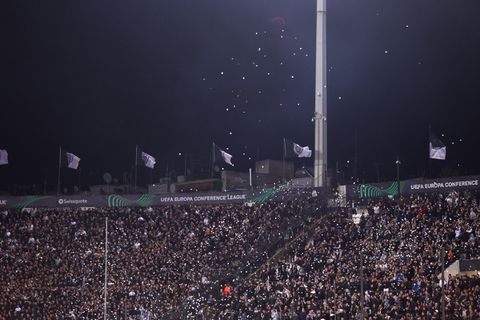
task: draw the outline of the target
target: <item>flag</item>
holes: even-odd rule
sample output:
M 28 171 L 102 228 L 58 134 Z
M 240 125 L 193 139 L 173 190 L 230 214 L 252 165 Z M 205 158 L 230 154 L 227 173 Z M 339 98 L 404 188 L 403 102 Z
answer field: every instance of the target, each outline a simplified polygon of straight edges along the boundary
M 287 158 L 304 158 L 302 157 L 308 158 L 312 156 L 312 150 L 307 146 L 303 147 L 299 145 L 296 143 L 284 138 L 284 157 Z
M 440 140 L 430 131 L 429 136 L 429 155 L 430 159 L 445 160 L 446 158 L 446 147 L 444 143 Z
M 78 169 L 79 163 L 81 159 L 77 156 L 72 153 L 62 151 L 62 155 L 60 163 L 60 166 L 67 167 L 73 169 Z
M 4 165 L 8 164 L 8 154 L 7 150 L 4 150 L 0 149 L 0 165 Z
M 214 143 L 214 145 L 213 143 L 214 149 L 213 162 L 215 163 L 221 161 L 226 163 L 232 166 L 234 166 L 231 160 L 232 160 L 232 155 L 228 153 L 221 149 Z
M 138 154 L 139 159 L 138 160 L 143 162 L 143 164 L 147 167 L 153 170 L 156 163 L 156 159 L 152 156 L 143 151 L 139 150 L 137 154 Z

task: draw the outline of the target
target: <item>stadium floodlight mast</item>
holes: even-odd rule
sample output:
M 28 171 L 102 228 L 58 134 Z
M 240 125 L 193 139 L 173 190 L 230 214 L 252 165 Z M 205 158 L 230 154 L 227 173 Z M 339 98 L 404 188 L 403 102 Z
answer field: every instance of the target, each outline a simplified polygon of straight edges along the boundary
M 319 187 L 326 186 L 327 180 L 327 88 L 326 84 L 327 80 L 326 73 L 326 0 L 317 0 L 316 29 L 316 59 L 315 82 L 315 111 L 314 115 L 315 125 L 315 131 L 314 186 Z

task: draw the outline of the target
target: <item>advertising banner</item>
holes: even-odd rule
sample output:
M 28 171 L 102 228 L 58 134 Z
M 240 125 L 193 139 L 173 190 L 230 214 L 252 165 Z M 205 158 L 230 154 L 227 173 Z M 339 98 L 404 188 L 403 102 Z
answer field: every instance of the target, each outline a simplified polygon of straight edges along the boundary
M 52 196 L 30 196 L 20 197 L 0 196 L 0 208 L 40 208 L 45 207 L 54 208 L 71 207 L 75 208 L 82 207 L 115 207 L 138 206 L 145 207 L 152 206 L 182 204 L 235 203 L 242 203 L 253 199 L 256 195 L 252 192 L 219 193 L 200 193 L 188 194 L 184 193 L 155 195 L 151 194 L 133 195 L 104 195 L 82 196 L 62 196 L 58 197 Z
M 469 189 L 478 189 L 480 184 L 480 176 L 467 176 L 463 177 L 458 177 L 434 179 L 415 179 L 400 181 L 400 194 L 405 195 L 434 192 L 442 192 L 459 191 Z M 398 183 L 394 181 L 391 182 L 351 185 L 347 186 L 347 198 L 352 199 L 364 199 L 394 196 L 398 195 Z
M 112 208 L 119 207 L 144 207 L 168 205 L 213 204 L 253 203 L 260 204 L 270 201 L 282 202 L 283 201 L 294 201 L 300 198 L 314 198 L 323 196 L 325 190 L 318 188 L 289 188 L 282 187 L 278 188 L 270 188 L 252 191 L 224 192 L 175 193 L 158 195 L 152 194 L 130 195 L 100 195 L 78 196 L 26 196 L 20 197 L 0 196 L 0 209 L 5 208 L 21 209 L 26 208 L 63 208 L 108 207 Z

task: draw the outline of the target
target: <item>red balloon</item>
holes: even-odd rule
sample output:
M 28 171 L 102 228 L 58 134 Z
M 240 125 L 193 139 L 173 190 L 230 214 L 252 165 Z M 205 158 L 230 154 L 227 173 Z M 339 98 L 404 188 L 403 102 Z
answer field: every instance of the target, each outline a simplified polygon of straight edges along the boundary
M 286 26 L 286 22 L 284 18 L 280 16 L 278 16 L 273 18 L 272 19 L 272 23 L 273 23 L 278 26 L 280 27 L 284 27 Z

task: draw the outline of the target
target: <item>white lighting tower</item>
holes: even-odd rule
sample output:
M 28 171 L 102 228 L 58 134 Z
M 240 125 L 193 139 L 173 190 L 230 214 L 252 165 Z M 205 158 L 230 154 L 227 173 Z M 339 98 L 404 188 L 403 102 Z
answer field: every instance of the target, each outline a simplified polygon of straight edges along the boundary
M 315 112 L 314 116 L 315 124 L 315 143 L 314 174 L 314 187 L 320 187 L 326 186 L 327 182 L 327 88 L 326 84 L 327 80 L 326 67 L 326 0 L 317 0 L 316 31 L 316 55 L 315 86 Z

